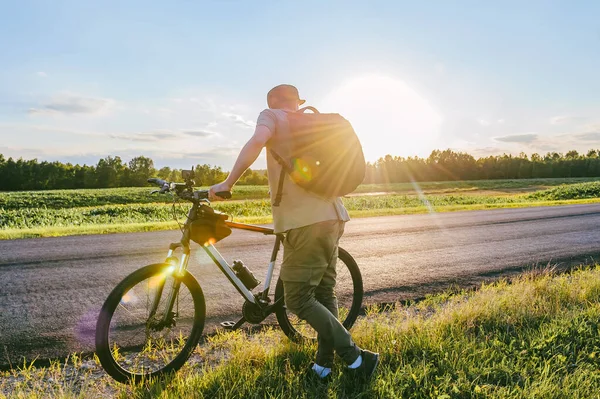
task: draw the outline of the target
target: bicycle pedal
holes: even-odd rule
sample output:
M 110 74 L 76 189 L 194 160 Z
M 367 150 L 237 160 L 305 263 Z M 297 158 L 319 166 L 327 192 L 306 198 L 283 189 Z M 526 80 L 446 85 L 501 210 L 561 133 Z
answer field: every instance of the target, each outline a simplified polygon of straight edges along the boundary
M 232 321 L 225 321 L 220 323 L 220 325 L 224 328 L 229 329 L 233 329 L 233 328 L 236 324 L 236 322 Z

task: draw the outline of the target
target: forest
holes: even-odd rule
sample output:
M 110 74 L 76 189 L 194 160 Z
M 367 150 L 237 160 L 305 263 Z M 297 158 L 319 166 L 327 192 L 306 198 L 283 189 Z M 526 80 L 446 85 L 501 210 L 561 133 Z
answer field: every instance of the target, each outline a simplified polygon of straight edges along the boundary
M 449 150 L 434 150 L 427 158 L 413 157 L 402 157 L 387 155 L 375 162 L 368 163 L 364 183 L 399 183 L 415 181 L 493 180 L 498 179 L 544 178 L 600 177 L 600 150 L 591 149 L 583 155 L 572 149 L 566 153 L 549 152 L 544 155 L 535 153 L 529 156 L 523 152 L 517 156 L 506 154 L 476 158 L 467 153 Z M 145 186 L 147 177 L 158 177 L 170 181 L 181 181 L 181 170 L 166 166 L 156 170 L 153 160 L 144 156 L 135 157 L 128 162 L 123 161 L 119 156 L 108 156 L 99 160 L 96 165 L 82 165 L 67 163 L 6 158 L 0 153 L 0 191 L 129 187 Z M 211 185 L 224 180 L 228 173 L 220 167 L 207 164 L 199 164 L 194 167 L 197 185 Z M 248 169 L 237 184 L 244 185 L 263 185 L 268 183 L 265 171 Z

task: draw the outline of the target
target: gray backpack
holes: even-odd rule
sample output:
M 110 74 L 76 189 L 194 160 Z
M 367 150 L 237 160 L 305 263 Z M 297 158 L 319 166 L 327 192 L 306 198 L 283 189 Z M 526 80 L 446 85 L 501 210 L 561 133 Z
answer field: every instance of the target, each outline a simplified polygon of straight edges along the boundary
M 288 141 L 287 146 L 287 154 L 280 154 L 271 148 L 270 153 L 283 168 L 279 180 L 277 193 L 273 205 L 278 206 L 281 200 L 283 184 L 285 173 L 289 174 L 292 181 L 310 192 L 328 198 L 343 196 L 352 192 L 364 180 L 366 165 L 361 144 L 354 130 L 349 122 L 339 114 L 331 113 L 324 114 L 320 113 L 313 107 L 306 107 L 294 112 L 287 113 L 288 131 L 286 137 Z M 304 113 L 309 109 L 314 113 Z

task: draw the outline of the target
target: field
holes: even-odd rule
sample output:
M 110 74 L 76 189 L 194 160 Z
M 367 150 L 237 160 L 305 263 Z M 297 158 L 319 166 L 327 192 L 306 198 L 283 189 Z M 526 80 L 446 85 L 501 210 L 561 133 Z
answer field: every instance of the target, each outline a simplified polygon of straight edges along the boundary
M 315 352 L 315 344 L 295 345 L 276 328 L 249 335 L 241 331 L 224 333 L 211 337 L 195 351 L 191 360 L 176 375 L 162 382 L 154 381 L 141 385 L 120 385 L 104 374 L 96 359 L 83 359 L 75 354 L 64 362 L 54 361 L 48 368 L 25 364 L 0 373 L 0 396 L 36 398 L 58 397 L 181 398 L 427 398 L 598 398 L 600 390 L 600 335 L 598 329 L 600 314 L 600 268 L 596 266 L 558 275 L 547 269 L 530 271 L 510 282 L 504 281 L 482 286 L 479 290 L 435 295 L 415 304 L 390 306 L 384 309 L 367 309 L 365 317 L 360 317 L 352 332 L 358 345 L 381 353 L 381 365 L 371 383 L 361 384 L 344 374 L 344 365 L 338 362 L 334 368 L 332 381 L 326 386 L 303 375 Z
M 0 193 L 0 239 L 14 238 L 169 229 L 178 227 L 174 216 L 180 221 L 184 221 L 187 208 L 186 202 L 173 205 L 173 198 L 168 195 L 149 195 L 151 188 L 119 188 L 113 189 L 41 191 L 33 192 L 10 192 Z M 600 181 L 596 179 L 530 179 L 526 180 L 507 180 L 409 183 L 382 185 L 362 185 L 351 195 L 342 200 L 353 217 L 467 210 L 580 203 L 600 201 Z M 252 223 L 269 223 L 272 218 L 267 186 L 238 186 L 234 192 L 234 200 L 212 204 L 215 208 L 228 214 L 235 220 Z

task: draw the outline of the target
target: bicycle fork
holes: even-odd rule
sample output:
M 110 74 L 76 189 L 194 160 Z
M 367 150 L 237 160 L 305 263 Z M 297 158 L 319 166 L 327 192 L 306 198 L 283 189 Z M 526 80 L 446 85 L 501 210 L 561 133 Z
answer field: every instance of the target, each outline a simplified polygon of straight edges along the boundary
M 171 275 L 180 276 L 187 268 L 189 260 L 189 248 L 184 249 L 181 259 L 177 265 L 176 263 L 178 259 L 173 256 L 174 250 L 176 248 L 171 247 L 168 252 L 166 262 L 170 265 L 165 272 L 164 278 L 162 278 L 157 288 L 149 316 L 150 321 L 156 314 L 163 294 L 167 276 Z M 166 326 L 170 326 L 172 323 L 172 317 L 174 316 L 173 309 L 177 300 L 179 290 L 181 283 L 180 279 L 174 278 L 173 281 L 166 304 L 165 312 L 163 313 L 162 318 L 154 327 L 159 328 Z

